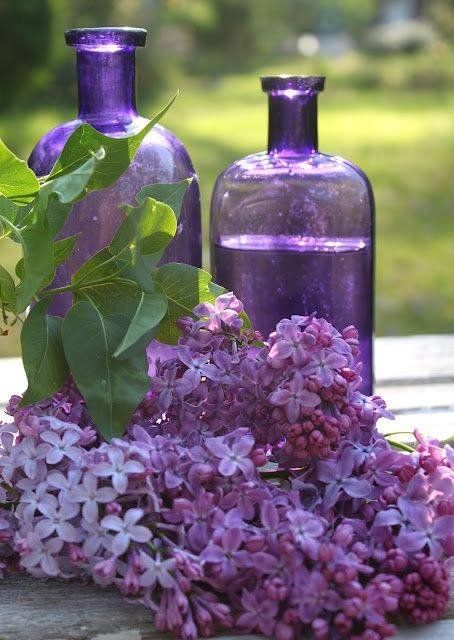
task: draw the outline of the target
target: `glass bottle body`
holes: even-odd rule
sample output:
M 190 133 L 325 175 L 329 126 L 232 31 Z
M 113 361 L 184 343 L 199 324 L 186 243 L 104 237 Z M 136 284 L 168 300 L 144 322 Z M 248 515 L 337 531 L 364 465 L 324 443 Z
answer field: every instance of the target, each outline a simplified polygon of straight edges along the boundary
M 270 148 L 268 153 L 253 154 L 234 163 L 219 176 L 213 193 L 211 215 L 211 246 L 212 268 L 215 281 L 233 291 L 244 303 L 254 327 L 267 337 L 281 318 L 314 313 L 325 318 L 340 330 L 352 324 L 359 330 L 364 391 L 372 392 L 373 287 L 373 198 L 369 182 L 361 170 L 341 158 L 317 152 L 316 129 L 316 113 L 302 115 L 304 108 L 314 111 L 316 104 L 306 95 L 297 111 L 299 121 L 306 119 L 299 139 L 291 135 L 281 121 L 273 124 L 276 115 L 270 113 Z M 284 146 L 280 147 L 284 133 L 286 138 Z M 280 134 L 276 136 L 276 128 L 281 128 Z
M 115 184 L 102 191 L 94 192 L 74 206 L 61 234 L 62 238 L 78 232 L 79 236 L 73 256 L 57 271 L 54 286 L 62 286 L 68 283 L 73 272 L 90 256 L 109 243 L 124 216 L 120 206 L 134 203 L 136 194 L 145 183 L 173 182 L 192 177 L 192 182 L 184 199 L 176 236 L 165 252 L 163 262 L 179 261 L 201 267 L 201 241 L 200 196 L 197 177 L 186 149 L 173 132 L 157 124 L 144 139 L 131 165 Z M 144 41 L 143 30 L 113 29 L 82 29 L 67 32 L 67 41 L 76 47 L 78 62 L 79 114 L 77 119 L 61 124 L 44 135 L 36 145 L 28 162 L 38 175 L 48 174 L 70 135 L 81 123 L 88 123 L 105 135 L 119 137 L 131 135 L 141 130 L 149 122 L 137 113 L 135 105 L 135 61 L 134 48 Z M 63 315 L 71 300 L 66 294 L 55 301 L 52 312 Z

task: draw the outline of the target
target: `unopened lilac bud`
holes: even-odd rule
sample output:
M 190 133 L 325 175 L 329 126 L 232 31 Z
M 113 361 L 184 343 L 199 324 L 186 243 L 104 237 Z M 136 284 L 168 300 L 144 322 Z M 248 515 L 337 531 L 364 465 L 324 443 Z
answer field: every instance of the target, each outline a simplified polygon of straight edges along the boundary
M 250 457 L 252 461 L 256 467 L 260 467 L 266 464 L 267 458 L 265 450 L 261 447 L 256 447 L 252 451 L 251 450 Z
M 206 463 L 200 463 L 195 466 L 195 474 L 197 478 L 200 482 L 209 482 L 213 477 L 214 473 L 214 469 L 210 464 Z
M 311 625 L 312 631 L 314 635 L 314 640 L 329 640 L 329 626 L 327 621 L 321 618 L 317 618 L 313 620 Z
M 109 515 L 120 515 L 122 512 L 122 508 L 121 506 L 118 502 L 115 501 L 108 503 L 106 505 L 106 513 Z
M 429 456 L 425 457 L 421 456 L 420 460 L 420 464 L 421 468 L 429 474 L 434 472 L 437 468 L 438 464 L 436 460 L 433 457 Z
M 212 628 L 212 617 L 208 610 L 200 605 L 196 604 L 193 607 L 196 620 L 199 625 L 204 625 L 208 628 Z
M 254 553 L 262 550 L 265 544 L 265 539 L 263 535 L 259 534 L 253 534 L 245 541 L 243 545 L 246 550 L 251 553 Z
M 176 590 L 174 598 L 175 598 L 175 602 L 180 612 L 184 614 L 188 611 L 189 606 L 188 599 L 184 594 L 182 590 Z M 187 585 L 188 592 L 190 588 L 190 584 L 188 580 Z M 179 585 L 180 585 L 179 579 L 178 581 Z
M 415 474 L 415 470 L 413 466 L 409 464 L 405 464 L 398 470 L 397 474 L 399 478 L 400 481 L 404 483 L 408 483 L 414 475 Z
M 274 633 L 276 640 L 293 640 L 295 636 L 295 628 L 289 625 L 279 621 L 276 625 Z
M 197 629 L 192 618 L 188 616 L 186 620 L 181 628 L 181 636 L 183 640 L 197 640 Z
M 105 560 L 98 562 L 94 567 L 94 573 L 102 578 L 106 579 L 111 578 L 115 573 L 116 569 L 116 565 L 117 557 L 113 556 Z
M 333 538 L 333 541 L 342 546 L 347 546 L 352 543 L 353 537 L 353 529 L 351 525 L 345 524 L 340 524 L 335 530 Z
M 123 589 L 126 594 L 134 595 L 138 593 L 140 589 L 139 579 L 137 574 L 133 567 L 129 566 L 123 579 L 123 585 L 124 589 Z
M 71 542 L 68 546 L 70 560 L 74 563 L 82 562 L 86 561 L 86 557 L 85 554 L 82 549 L 78 546 L 72 543 Z

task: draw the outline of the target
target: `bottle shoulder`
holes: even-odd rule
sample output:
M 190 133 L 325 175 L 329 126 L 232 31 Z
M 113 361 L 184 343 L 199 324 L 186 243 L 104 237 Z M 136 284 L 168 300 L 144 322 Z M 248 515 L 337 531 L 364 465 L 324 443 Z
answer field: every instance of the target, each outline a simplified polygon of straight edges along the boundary
M 234 162 L 219 175 L 218 184 L 241 182 L 255 182 L 268 181 L 273 179 L 282 180 L 287 176 L 293 180 L 298 178 L 316 180 L 336 180 L 340 179 L 370 185 L 367 176 L 358 166 L 346 159 L 339 156 L 326 154 L 318 152 L 305 156 L 285 156 L 278 154 L 270 154 L 266 152 L 259 152 L 245 157 Z
M 172 162 L 191 174 L 194 173 L 193 165 L 186 149 L 183 144 L 173 132 L 157 123 L 143 140 L 138 153 L 142 162 L 156 160 L 157 155 L 161 156 L 162 162 Z M 70 136 L 85 121 L 74 119 L 58 125 L 44 134 L 36 144 L 29 158 L 29 164 L 38 175 L 48 174 Z M 136 134 L 149 123 L 148 119 L 138 116 L 128 123 L 111 121 L 107 123 L 92 120 L 88 123 L 105 135 L 112 137 L 124 137 Z

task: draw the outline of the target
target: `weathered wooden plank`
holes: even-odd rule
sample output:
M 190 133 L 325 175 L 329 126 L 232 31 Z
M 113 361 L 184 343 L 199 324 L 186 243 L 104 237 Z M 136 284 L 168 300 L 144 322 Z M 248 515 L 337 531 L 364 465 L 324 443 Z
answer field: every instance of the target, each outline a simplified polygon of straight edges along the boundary
M 433 383 L 429 381 L 428 382 L 415 384 L 407 383 L 404 385 L 388 385 L 380 383 L 375 386 L 375 393 L 385 398 L 388 407 L 395 413 L 401 413 L 420 410 L 422 408 L 430 410 L 452 410 L 454 413 L 454 382 L 444 383 Z
M 90 585 L 83 585 L 52 580 L 44 582 L 25 576 L 9 577 L 0 584 L 0 640 L 157 640 L 171 637 L 155 630 L 152 625 L 152 614 L 143 607 L 127 603 L 121 599 L 120 595 L 113 589 L 100 589 Z M 454 620 L 443 620 L 428 626 L 401 628 L 395 640 L 431 640 L 436 636 L 438 640 L 454 640 Z M 224 636 L 219 636 L 218 640 L 258 640 L 259 636 Z
M 454 435 L 454 411 L 450 410 L 434 411 L 422 410 L 407 413 L 397 414 L 394 421 L 382 419 L 378 422 L 377 427 L 379 431 L 385 434 L 397 431 L 406 431 L 413 432 L 416 427 L 422 434 L 442 440 L 450 438 Z M 406 441 L 411 440 L 411 435 L 404 435 L 400 437 L 395 436 L 397 440 Z
M 152 613 L 141 606 L 125 602 L 114 589 L 101 589 L 94 586 L 74 583 L 66 583 L 54 580 L 40 581 L 27 576 L 8 577 L 0 583 L 0 640 L 95 640 L 99 640 L 99 634 L 128 633 L 125 639 L 132 640 L 135 635 L 138 640 L 152 640 L 165 635 L 156 633 L 152 626 Z
M 413 383 L 430 381 L 432 383 L 454 381 L 454 335 L 416 335 L 401 337 L 382 337 L 376 339 L 374 352 L 375 358 L 375 369 L 377 384 Z

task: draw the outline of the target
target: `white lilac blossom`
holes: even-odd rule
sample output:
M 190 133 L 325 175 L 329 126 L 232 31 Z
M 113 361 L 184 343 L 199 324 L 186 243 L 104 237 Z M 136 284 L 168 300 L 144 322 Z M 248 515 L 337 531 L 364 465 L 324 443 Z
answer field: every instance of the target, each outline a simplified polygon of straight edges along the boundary
M 317 640 L 380 640 L 394 634 L 397 617 L 420 624 L 441 617 L 448 601 L 447 558 L 454 555 L 454 456 L 451 448 L 417 434 L 417 450 L 410 455 L 394 451 L 375 428 L 379 417 L 391 417 L 380 397 L 365 398 L 359 391 L 358 334 L 351 326 L 339 332 L 321 318 L 297 316 L 281 321 L 262 347 L 257 346 L 257 336 L 243 325 L 242 304 L 230 293 L 195 309 L 196 319 L 181 318 L 181 342 L 166 361 L 157 361 L 150 388 L 122 438 L 103 443 L 92 424 L 80 394 L 71 382 L 51 399 L 23 409 L 17 396 L 8 405 L 15 422 L 0 427 L 0 574 L 19 567 L 37 577 L 82 578 L 103 586 L 116 585 L 127 599 L 136 599 L 154 612 L 154 626 L 188 640 L 230 629 L 288 640 L 311 634 Z M 283 484 L 259 471 L 266 462 L 279 463 Z
M 122 449 L 115 447 L 110 447 L 107 451 L 107 460 L 100 462 L 92 468 L 92 474 L 103 478 L 110 477 L 112 482 L 113 488 L 119 493 L 124 493 L 128 483 L 128 476 L 132 474 L 141 474 L 144 470 L 143 464 L 136 460 L 126 460 Z
M 143 509 L 132 508 L 127 510 L 123 518 L 115 515 L 108 515 L 103 518 L 100 525 L 109 531 L 115 532 L 111 546 L 112 552 L 117 556 L 123 555 L 130 545 L 132 541 L 143 543 L 148 542 L 151 537 L 151 532 L 147 527 L 136 524 L 143 518 L 144 514 Z
M 111 487 L 98 487 L 98 478 L 92 473 L 86 472 L 83 477 L 82 482 L 76 486 L 69 492 L 68 499 L 72 501 L 82 503 L 82 516 L 87 522 L 91 523 L 97 520 L 99 513 L 98 505 L 113 502 L 117 495 L 115 489 Z

